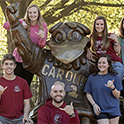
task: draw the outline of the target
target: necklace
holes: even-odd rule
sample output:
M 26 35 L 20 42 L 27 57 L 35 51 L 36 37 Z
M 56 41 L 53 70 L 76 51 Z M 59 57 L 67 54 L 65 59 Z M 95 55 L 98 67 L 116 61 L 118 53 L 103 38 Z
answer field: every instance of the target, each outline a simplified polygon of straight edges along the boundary
M 105 81 L 104 80 L 108 75 L 103 76 L 103 79 L 101 74 L 100 77 L 101 81 Z

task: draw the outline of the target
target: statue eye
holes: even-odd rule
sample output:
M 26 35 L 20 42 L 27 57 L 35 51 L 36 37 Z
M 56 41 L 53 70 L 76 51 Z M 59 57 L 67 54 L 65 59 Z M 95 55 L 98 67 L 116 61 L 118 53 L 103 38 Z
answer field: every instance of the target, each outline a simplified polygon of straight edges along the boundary
M 63 42 L 63 37 L 61 33 L 59 33 L 55 36 L 55 40 L 58 44 L 59 43 Z
M 74 31 L 72 34 L 72 40 L 76 41 L 74 40 L 80 40 L 81 36 L 81 35 L 78 31 Z

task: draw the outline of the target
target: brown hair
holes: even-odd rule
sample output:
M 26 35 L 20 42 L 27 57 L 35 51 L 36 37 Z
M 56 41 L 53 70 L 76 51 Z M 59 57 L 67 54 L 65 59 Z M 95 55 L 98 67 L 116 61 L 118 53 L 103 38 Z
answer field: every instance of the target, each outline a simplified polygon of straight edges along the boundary
M 5 54 L 3 57 L 2 62 L 1 60 L 2 66 L 6 60 L 12 60 L 14 63 L 15 65 L 16 63 L 15 57 L 11 54 L 7 53 L 9 54 Z
M 123 39 L 124 37 L 124 29 L 123 29 L 124 17 L 121 19 L 119 30 L 119 34 Z
M 93 23 L 92 29 L 91 42 L 91 46 L 93 51 L 96 51 L 96 42 L 98 35 L 98 34 L 95 28 L 96 21 L 99 20 L 99 19 L 104 21 L 104 27 L 102 39 L 103 39 L 103 44 L 102 49 L 108 49 L 110 42 L 108 38 L 108 33 L 106 20 L 103 16 L 99 16 L 97 17 L 96 17 Z
M 94 69 L 94 73 L 93 76 L 96 76 L 100 70 L 98 68 L 98 62 L 100 58 L 105 57 L 106 58 L 109 65 L 108 69 L 108 73 L 109 71 L 110 75 L 114 75 L 114 76 L 118 73 L 116 72 L 115 71 L 112 66 L 112 62 L 111 57 L 107 54 L 101 54 L 98 58 L 96 62 L 96 65 Z
M 24 20 L 28 26 L 27 29 L 28 34 L 30 31 L 30 23 L 31 25 L 30 20 L 28 14 L 30 8 L 33 7 L 37 8 L 38 12 L 38 17 L 37 21 L 40 28 L 41 29 L 43 30 L 42 23 L 43 25 L 43 21 L 44 23 L 45 21 L 42 16 L 40 12 L 40 10 L 36 4 L 34 4 L 30 5 L 27 9 L 23 20 Z

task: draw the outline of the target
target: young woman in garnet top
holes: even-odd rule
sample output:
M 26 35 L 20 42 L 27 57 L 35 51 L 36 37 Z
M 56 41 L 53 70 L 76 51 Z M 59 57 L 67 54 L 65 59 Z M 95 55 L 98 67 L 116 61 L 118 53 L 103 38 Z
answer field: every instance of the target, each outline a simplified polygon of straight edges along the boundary
M 21 22 L 23 26 L 26 30 L 29 35 L 29 36 L 33 43 L 41 47 L 41 48 L 45 47 L 46 43 L 47 35 L 47 25 L 42 17 L 40 13 L 40 11 L 37 5 L 36 4 L 32 4 L 34 5 L 31 5 L 27 8 L 26 13 L 24 19 L 20 19 L 19 21 Z M 18 52 L 16 47 L 13 53 L 14 57 L 15 57 L 17 62 L 17 66 L 14 72 L 15 74 L 16 75 L 21 77 L 25 79 L 28 83 L 30 86 L 33 76 L 34 75 L 30 72 L 24 69 L 22 65 L 22 60 L 19 54 L 18 53 Z M 5 22 L 3 26 L 5 29 L 10 30 L 10 27 L 9 22 Z
M 98 16 L 94 21 L 92 31 L 91 38 L 91 42 L 86 46 L 88 46 L 87 51 L 87 56 L 86 54 L 87 59 L 92 59 L 93 55 L 93 53 L 98 57 L 102 54 L 106 54 L 110 55 L 110 56 L 112 60 L 112 65 L 116 72 L 117 72 L 120 79 L 121 80 L 123 79 L 124 73 L 124 69 L 121 58 L 118 56 L 120 53 L 120 49 L 121 49 L 117 36 L 113 33 L 108 33 L 106 19 L 102 16 Z M 92 49 L 92 53 L 91 51 Z

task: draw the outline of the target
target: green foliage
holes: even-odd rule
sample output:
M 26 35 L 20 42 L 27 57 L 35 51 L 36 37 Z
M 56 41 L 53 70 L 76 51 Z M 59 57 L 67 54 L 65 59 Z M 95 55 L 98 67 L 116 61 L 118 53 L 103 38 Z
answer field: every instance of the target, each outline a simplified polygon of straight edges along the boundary
M 0 14 L 1 12 L 0 17 L 0 60 L 4 54 L 8 52 L 7 48 L 7 44 L 6 31 L 7 30 L 3 29 L 3 25 L 5 21 L 5 18 L 2 12 L 1 7 L 0 10 Z

